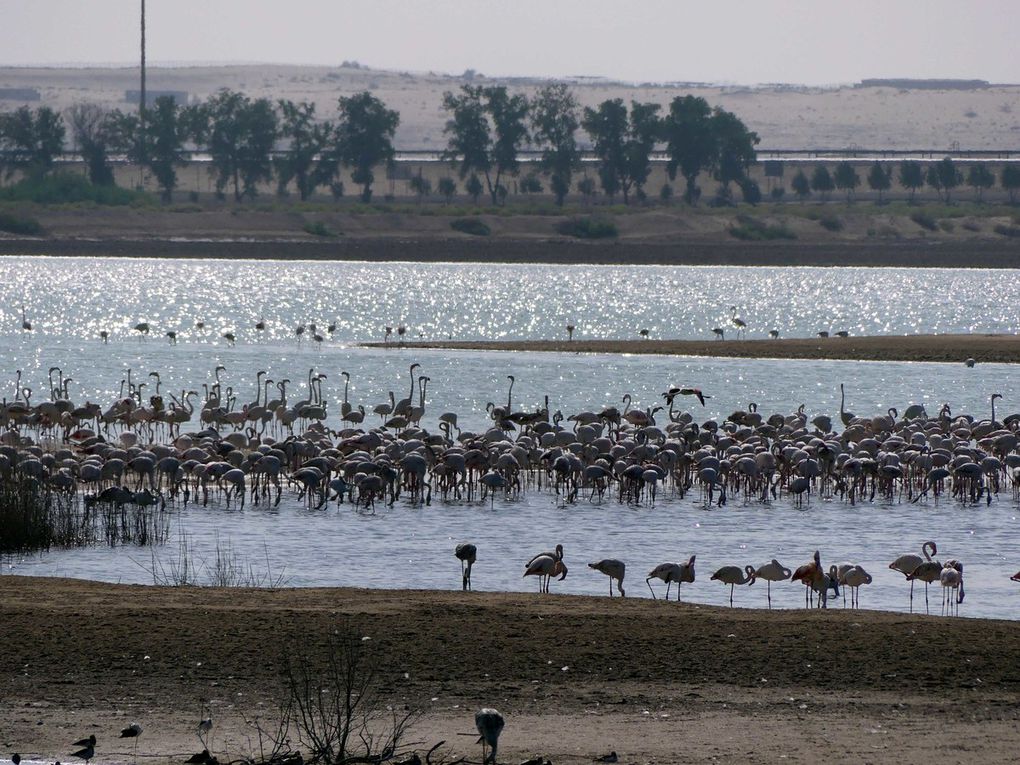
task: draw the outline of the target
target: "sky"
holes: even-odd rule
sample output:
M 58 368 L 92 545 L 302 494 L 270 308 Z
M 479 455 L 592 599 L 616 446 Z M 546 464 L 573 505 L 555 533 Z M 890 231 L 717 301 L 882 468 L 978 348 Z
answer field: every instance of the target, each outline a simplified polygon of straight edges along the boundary
M 459 73 L 469 68 L 490 76 L 602 76 L 632 82 L 693 81 L 744 84 L 780 82 L 826 85 L 848 83 L 871 77 L 949 77 L 1020 83 L 1020 57 L 1015 40 L 1020 24 L 1020 0 L 706 0 L 400 0 L 147 0 L 149 63 L 282 63 L 336 65 L 347 59 L 381 69 Z M 0 0 L 0 65 L 129 65 L 138 61 L 139 0 Z

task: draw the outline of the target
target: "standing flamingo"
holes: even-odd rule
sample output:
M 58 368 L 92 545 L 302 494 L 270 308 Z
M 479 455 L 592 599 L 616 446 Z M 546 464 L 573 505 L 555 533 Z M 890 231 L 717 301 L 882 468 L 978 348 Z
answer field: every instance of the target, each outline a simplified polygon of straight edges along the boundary
M 902 555 L 889 564 L 889 568 L 904 574 L 911 583 L 910 598 L 910 611 L 912 614 L 912 607 L 914 580 L 909 576 L 923 563 L 932 561 L 932 556 L 937 555 L 937 547 L 935 541 L 927 541 L 922 544 L 922 550 L 923 558 L 916 554 L 910 553 Z M 926 606 L 927 604 L 927 582 L 926 584 Z
M 730 306 L 731 314 L 731 322 L 736 329 L 739 337 L 742 337 L 746 329 L 747 324 L 742 318 L 737 316 L 737 310 L 736 306 Z
M 767 582 L 768 608 L 771 609 L 771 603 L 770 586 L 772 581 L 784 581 L 788 579 L 792 576 L 792 570 L 782 566 L 775 558 L 769 562 L 758 567 L 755 572 L 755 577 L 766 580 Z
M 731 589 L 729 601 L 731 608 L 733 605 L 733 593 L 736 585 L 753 584 L 755 580 L 755 571 L 754 567 L 749 565 L 745 566 L 743 570 L 738 566 L 731 566 L 720 567 L 710 578 L 712 580 L 717 580 L 730 585 Z
M 462 562 L 462 589 L 466 591 L 471 589 L 471 572 L 473 564 L 476 562 L 477 549 L 475 545 L 470 543 L 461 543 L 456 546 L 455 551 L 455 557 Z
M 614 579 L 616 579 L 621 598 L 625 596 L 623 585 L 626 567 L 624 563 L 617 559 L 604 559 L 597 562 L 588 564 L 588 567 L 604 574 L 609 578 L 609 593 L 611 598 L 613 594 L 613 588 L 612 584 Z
M 479 734 L 478 742 L 483 744 L 483 765 L 491 763 L 495 765 L 498 742 L 499 737 L 504 727 L 505 723 L 503 716 L 496 710 L 492 708 L 483 708 L 476 713 L 475 718 L 476 728 Z M 486 745 L 490 750 L 486 756 Z

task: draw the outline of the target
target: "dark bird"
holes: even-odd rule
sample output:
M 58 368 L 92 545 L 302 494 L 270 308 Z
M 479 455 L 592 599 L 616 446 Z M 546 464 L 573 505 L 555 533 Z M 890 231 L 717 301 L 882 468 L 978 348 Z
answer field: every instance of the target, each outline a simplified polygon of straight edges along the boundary
M 93 734 L 88 737 L 78 740 L 73 743 L 74 746 L 90 746 L 94 747 L 97 741 L 96 736 Z
M 93 743 L 89 744 L 80 750 L 73 752 L 71 756 L 82 759 L 88 762 L 95 756 L 94 737 L 92 735 Z
M 476 728 L 479 733 L 478 743 L 483 743 L 483 765 L 496 762 L 498 740 L 505 723 L 503 716 L 497 710 L 490 708 L 483 708 L 476 713 L 475 718 Z M 486 757 L 486 750 L 487 745 L 491 750 Z
M 21 757 L 19 753 L 14 753 L 11 758 L 13 765 L 20 765 L 21 759 Z
M 213 757 L 212 757 L 207 749 L 203 749 L 202 752 L 193 755 L 185 761 L 186 765 L 210 765 L 217 760 Z
M 462 562 L 462 589 L 466 591 L 471 589 L 471 569 L 476 560 L 477 550 L 475 545 L 470 543 L 461 543 L 456 546 L 455 551 L 455 556 Z
M 596 762 L 609 763 L 618 763 L 618 754 L 614 751 L 612 751 L 608 754 L 597 758 Z
M 143 731 L 142 727 L 136 721 L 129 726 L 123 729 L 120 734 L 120 738 L 137 738 Z

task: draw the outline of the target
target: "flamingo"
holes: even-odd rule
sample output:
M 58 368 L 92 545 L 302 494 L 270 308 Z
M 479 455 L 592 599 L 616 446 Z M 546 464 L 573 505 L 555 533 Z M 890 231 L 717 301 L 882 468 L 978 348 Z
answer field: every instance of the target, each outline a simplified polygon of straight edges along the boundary
M 949 560 L 945 565 L 940 574 L 940 582 L 943 588 L 943 614 L 959 616 L 959 604 L 964 600 L 963 564 L 957 560 Z M 954 612 L 954 600 L 955 602 L 955 615 Z
M 490 763 L 495 764 L 499 737 L 504 727 L 505 723 L 503 716 L 496 710 L 492 708 L 482 708 L 475 714 L 475 723 L 479 736 L 478 743 L 482 743 L 483 749 L 483 765 Z M 486 745 L 491 750 L 486 757 Z
M 749 565 L 745 566 L 742 571 L 740 567 L 731 565 L 720 568 L 709 578 L 712 580 L 717 580 L 730 585 L 731 589 L 729 602 L 731 607 L 733 606 L 733 592 L 736 585 L 750 584 L 754 583 L 756 574 L 754 567 Z
M 539 576 L 539 593 L 548 593 L 551 580 L 553 576 L 558 576 L 560 580 L 566 579 L 567 568 L 563 563 L 561 558 L 557 558 L 547 555 L 540 555 L 532 559 L 523 576 Z
M 809 605 L 809 597 L 812 590 L 824 575 L 821 567 L 820 558 L 820 552 L 816 549 L 812 561 L 799 567 L 794 572 L 791 578 L 794 581 L 799 581 L 806 585 L 805 597 L 806 607 Z
M 653 569 L 645 579 L 654 600 L 656 597 L 650 585 L 650 579 L 655 578 L 662 579 L 667 585 L 667 590 L 665 598 L 668 602 L 669 588 L 674 581 L 678 585 L 677 602 L 679 602 L 680 584 L 685 583 L 693 583 L 695 579 L 695 562 L 696 556 L 692 555 L 686 564 L 668 562 L 660 564 Z
M 841 396 L 840 411 L 840 417 L 844 426 L 849 426 L 854 418 L 853 414 L 844 409 L 845 397 L 844 386 L 842 382 L 840 385 Z
M 123 729 L 120 734 L 120 738 L 134 738 L 134 749 L 136 753 L 138 738 L 144 730 L 139 723 L 135 722 Z
M 781 565 L 774 557 L 770 562 L 762 565 L 758 567 L 755 572 L 755 577 L 766 580 L 767 584 L 768 605 L 771 610 L 771 603 L 770 586 L 772 581 L 784 581 L 790 578 L 792 574 L 791 570 Z
M 937 554 L 937 547 L 935 541 L 927 541 L 922 544 L 922 550 L 923 558 L 917 554 L 909 553 L 900 556 L 895 560 L 889 564 L 889 568 L 904 574 L 911 583 L 910 598 L 910 610 L 912 614 L 913 585 L 914 580 L 909 577 L 920 565 L 926 561 L 932 561 L 932 556 Z M 927 583 L 926 585 L 926 603 L 927 601 Z
M 768 334 L 769 334 L 770 339 L 774 340 L 779 338 L 780 333 L 778 329 L 771 329 Z
M 860 565 L 853 565 L 840 573 L 837 580 L 839 584 L 851 589 L 851 608 L 859 608 L 859 587 L 865 584 L 871 584 L 873 580 L 872 576 Z M 844 607 L 845 605 L 845 593 L 844 595 Z
M 147 322 L 140 322 L 133 327 L 134 331 L 138 332 L 142 335 L 148 336 L 150 329 L 150 324 Z
M 24 305 L 21 306 L 22 314 L 22 331 L 32 331 L 32 325 L 27 319 Z
M 604 559 L 597 562 L 588 564 L 589 568 L 600 572 L 609 577 L 609 593 L 611 598 L 613 593 L 613 588 L 612 584 L 614 579 L 616 579 L 621 598 L 625 596 L 625 592 L 623 588 L 623 581 L 625 574 L 626 567 L 624 563 L 617 559 Z
M 455 551 L 455 557 L 461 561 L 462 567 L 462 589 L 466 591 L 471 589 L 471 569 L 476 560 L 477 550 L 475 545 L 470 543 L 461 543 L 456 546 Z
M 1020 582 L 1020 571 L 1018 571 L 1018 572 L 1010 577 L 1010 580 L 1013 581 Z
M 720 327 L 716 327 L 711 330 L 717 340 L 725 340 L 725 329 Z
M 739 337 L 742 336 L 747 326 L 745 321 L 741 318 L 737 316 L 737 310 L 736 306 L 730 306 L 731 314 L 731 322 L 736 329 Z
M 412 363 L 409 368 L 410 382 L 410 388 L 408 397 L 399 400 L 393 410 L 394 415 L 406 416 L 410 411 L 414 397 L 415 381 L 414 370 L 422 365 L 418 363 Z

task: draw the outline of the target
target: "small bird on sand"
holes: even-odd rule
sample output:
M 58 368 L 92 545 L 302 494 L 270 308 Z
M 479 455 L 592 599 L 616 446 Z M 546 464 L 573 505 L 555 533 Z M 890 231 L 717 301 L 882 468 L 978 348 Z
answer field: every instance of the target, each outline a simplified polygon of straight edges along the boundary
M 93 734 L 86 738 L 83 738 L 73 743 L 73 746 L 78 746 L 82 747 L 87 746 L 92 746 L 94 747 L 97 741 L 96 736 Z
M 186 765 L 213 765 L 217 762 L 216 758 L 211 755 L 207 749 L 203 749 L 202 752 L 193 755 L 185 761 Z
M 596 759 L 597 762 L 608 763 L 618 763 L 618 756 L 615 751 L 611 751 L 610 753 L 602 756 Z
M 21 757 L 19 753 L 14 753 L 11 758 L 13 765 L 20 765 L 21 759 Z
M 95 744 L 94 742 L 95 738 L 93 735 L 91 738 L 93 742 L 87 745 L 83 748 L 77 751 L 73 752 L 71 756 L 85 760 L 87 764 L 95 756 Z
M 120 734 L 120 738 L 137 738 L 143 731 L 143 730 L 139 723 L 135 722 L 123 729 Z

